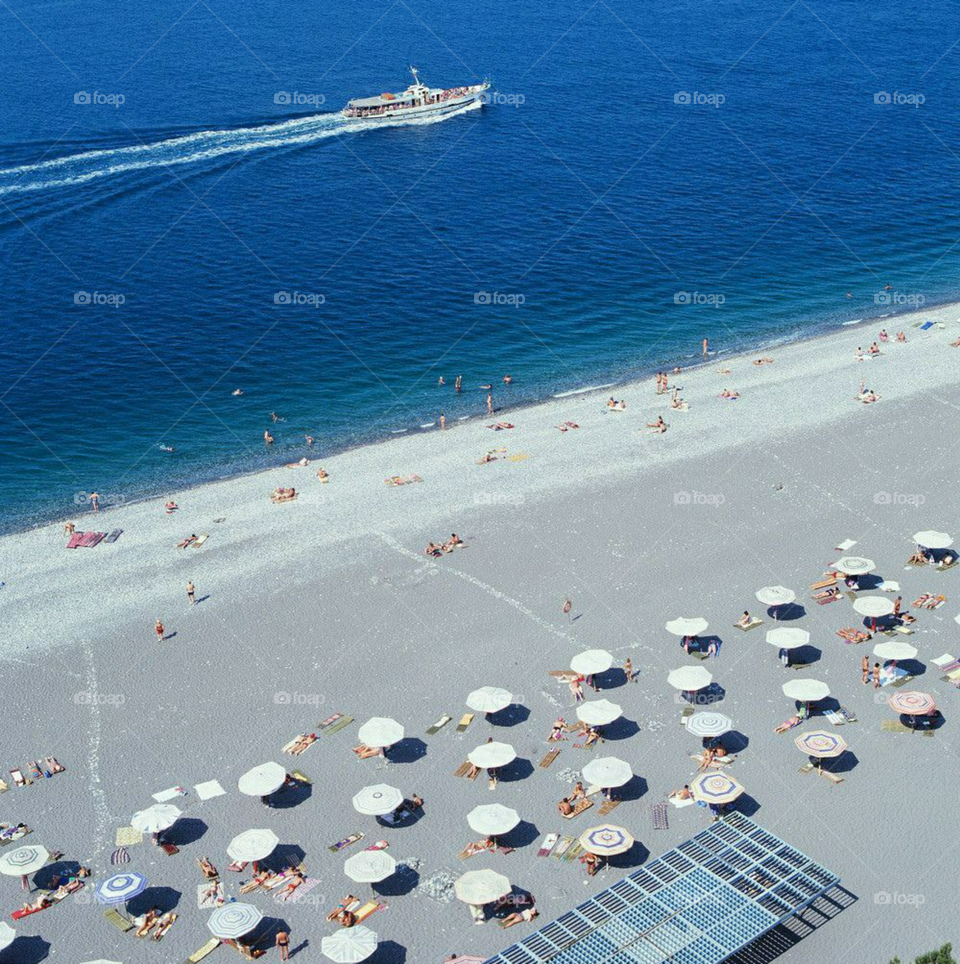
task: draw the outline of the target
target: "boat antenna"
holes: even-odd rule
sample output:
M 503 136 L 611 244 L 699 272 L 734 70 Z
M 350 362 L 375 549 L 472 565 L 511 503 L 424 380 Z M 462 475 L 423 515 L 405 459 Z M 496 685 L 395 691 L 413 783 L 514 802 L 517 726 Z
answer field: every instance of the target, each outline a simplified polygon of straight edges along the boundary
M 416 85 L 420 83 L 418 73 L 418 69 L 414 66 L 409 67 L 414 79 Z

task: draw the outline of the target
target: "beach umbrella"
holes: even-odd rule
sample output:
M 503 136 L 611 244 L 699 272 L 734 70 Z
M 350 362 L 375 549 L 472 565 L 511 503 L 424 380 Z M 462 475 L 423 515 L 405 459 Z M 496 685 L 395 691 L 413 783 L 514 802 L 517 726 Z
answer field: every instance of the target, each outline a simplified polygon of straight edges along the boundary
M 605 699 L 582 703 L 577 707 L 576 714 L 580 721 L 591 726 L 603 726 L 611 723 L 622 715 L 622 710 L 621 706 Z
M 14 929 L 5 922 L 0 922 L 0 951 L 10 945 L 16 937 L 16 933 Z
M 719 712 L 702 711 L 695 714 L 688 719 L 686 727 L 689 732 L 696 736 L 707 738 L 719 737 L 733 728 L 733 723 L 730 718 Z
M 467 816 L 468 823 L 472 830 L 486 836 L 494 836 L 507 833 L 515 828 L 520 822 L 520 816 L 516 811 L 501 804 L 491 804 L 476 806 Z
M 875 570 L 876 566 L 873 560 L 861 557 L 851 557 L 842 558 L 833 564 L 831 568 L 848 575 L 862 575 L 867 574 Z
M 634 838 L 625 828 L 610 824 L 604 824 L 584 831 L 580 836 L 579 841 L 584 850 L 597 856 L 608 857 L 625 853 L 634 845 Z
M 734 778 L 722 773 L 704 773 L 695 779 L 690 785 L 692 794 L 696 800 L 711 804 L 726 804 L 738 798 L 744 791 L 743 786 Z
M 226 940 L 237 940 L 255 929 L 263 917 L 259 909 L 250 904 L 239 902 L 230 902 L 213 911 L 207 921 L 207 927 L 214 936 Z
M 37 845 L 23 846 L 0 856 L 0 873 L 9 876 L 20 876 L 24 889 L 29 889 L 28 876 L 38 870 L 46 864 L 50 855 L 44 847 Z
M 331 935 L 323 937 L 321 941 L 321 951 L 329 959 L 340 964 L 358 964 L 372 955 L 376 949 L 378 940 L 376 932 L 362 925 L 358 925 L 351 928 L 344 928 Z
M 582 776 L 589 784 L 605 788 L 614 788 L 622 786 L 629 782 L 633 776 L 633 772 L 629 764 L 615 757 L 599 757 L 592 760 L 583 767 Z
M 766 641 L 771 644 L 783 648 L 789 649 L 798 647 L 807 644 L 810 638 L 810 633 L 806 630 L 794 627 L 780 627 L 768 631 L 766 635 Z
M 783 684 L 782 689 L 784 695 L 795 700 L 806 702 L 821 700 L 829 696 L 830 692 L 829 686 L 823 682 L 811 679 L 796 679 Z
M 510 893 L 512 886 L 508 878 L 490 869 L 483 869 L 464 873 L 455 883 L 455 892 L 458 899 L 462 902 L 476 906 L 481 906 L 496 900 Z
M 515 749 L 509 744 L 495 741 L 483 744 L 468 754 L 468 761 L 475 766 L 483 768 L 493 768 L 505 766 L 514 760 L 517 755 Z
M 705 632 L 709 624 L 703 617 L 679 617 L 666 623 L 665 627 L 668 632 L 674 635 L 682 637 L 687 636 L 697 636 Z
M 383 784 L 366 786 L 353 797 L 353 806 L 359 813 L 376 816 L 382 816 L 392 812 L 403 803 L 403 794 L 399 789 Z
M 346 860 L 344 866 L 344 872 L 351 880 L 361 883 L 378 883 L 388 878 L 396 871 L 397 863 L 395 859 L 384 850 L 365 850 L 357 853 Z
M 171 827 L 179 818 L 182 814 L 181 810 L 172 804 L 161 803 L 153 805 L 134 814 L 131 820 L 131 827 L 144 833 L 156 834 Z
M 573 657 L 570 664 L 573 671 L 582 675 L 593 675 L 605 672 L 613 665 L 613 656 L 608 652 L 601 649 L 590 649 L 582 652 Z
M 916 657 L 918 652 L 917 648 L 904 641 L 896 640 L 877 644 L 872 651 L 874 655 L 885 660 L 891 660 L 912 659 Z
M 838 735 L 826 730 L 811 730 L 795 738 L 795 745 L 802 751 L 815 758 L 833 758 L 841 755 L 847 750 L 847 745 L 844 739 Z
M 905 691 L 892 696 L 888 702 L 889 706 L 898 713 L 914 716 L 919 715 L 924 715 L 936 709 L 936 703 L 933 696 L 919 691 Z
M 697 691 L 710 685 L 712 681 L 712 674 L 701 666 L 686 666 L 672 671 L 668 676 L 668 682 L 672 687 L 685 692 Z
M 876 618 L 892 614 L 894 611 L 895 605 L 893 601 L 885 597 L 867 596 L 856 599 L 853 604 L 854 611 L 862 615 L 868 617 Z
M 279 838 L 271 829 L 250 829 L 234 837 L 227 848 L 227 853 L 230 858 L 236 861 L 246 862 L 262 860 L 271 854 L 279 843 Z
M 488 713 L 494 713 L 504 709 L 513 702 L 512 694 L 508 691 L 499 687 L 486 686 L 471 692 L 466 699 L 466 705 L 471 709 L 477 712 Z
M 770 607 L 776 607 L 790 604 L 796 600 L 796 593 L 786 587 L 780 586 L 768 586 L 760 589 L 756 593 L 756 598 L 761 602 Z
M 240 777 L 238 781 L 238 790 L 246 795 L 255 796 L 266 796 L 276 791 L 285 783 L 287 776 L 285 768 L 274 762 L 269 762 L 253 768 Z
M 404 727 L 393 719 L 374 717 L 361 726 L 358 732 L 358 739 L 368 747 L 386 748 L 404 740 Z
M 914 534 L 912 539 L 918 546 L 928 549 L 942 549 L 947 548 L 952 545 L 953 540 L 947 533 L 930 530 L 924 530 Z
M 99 903 L 109 906 L 121 904 L 139 895 L 146 889 L 148 881 L 144 874 L 133 872 L 112 875 L 98 884 L 95 891 L 95 897 Z

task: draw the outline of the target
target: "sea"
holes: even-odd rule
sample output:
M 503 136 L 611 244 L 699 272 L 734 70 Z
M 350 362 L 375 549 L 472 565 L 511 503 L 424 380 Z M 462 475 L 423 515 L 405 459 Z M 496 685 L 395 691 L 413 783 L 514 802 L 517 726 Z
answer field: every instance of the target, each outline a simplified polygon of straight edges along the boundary
M 762 349 L 864 321 L 958 299 L 960 259 L 960 8 L 943 0 L 927 0 L 909 9 L 888 0 L 473 1 L 381 0 L 296 3 L 277 0 L 8 0 L 0 6 L 0 284 L 3 340 L 0 355 L 0 532 L 14 531 L 82 512 L 94 490 L 105 505 L 176 494 L 187 486 L 417 432 L 485 415 L 488 388 L 503 409 L 696 361 L 704 336 L 716 353 Z M 406 88 L 411 64 L 432 87 L 492 82 L 486 105 L 439 121 L 388 125 L 340 117 L 347 99 Z

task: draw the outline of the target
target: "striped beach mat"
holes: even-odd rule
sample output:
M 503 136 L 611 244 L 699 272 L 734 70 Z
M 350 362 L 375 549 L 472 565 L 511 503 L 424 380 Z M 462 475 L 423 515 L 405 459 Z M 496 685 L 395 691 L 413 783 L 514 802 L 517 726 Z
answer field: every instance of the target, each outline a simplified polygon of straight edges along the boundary
M 113 851 L 110 860 L 112 865 L 117 865 L 129 863 L 131 859 L 126 847 L 122 846 Z
M 667 807 L 667 803 L 657 803 L 651 807 L 654 829 L 661 830 L 669 829 Z

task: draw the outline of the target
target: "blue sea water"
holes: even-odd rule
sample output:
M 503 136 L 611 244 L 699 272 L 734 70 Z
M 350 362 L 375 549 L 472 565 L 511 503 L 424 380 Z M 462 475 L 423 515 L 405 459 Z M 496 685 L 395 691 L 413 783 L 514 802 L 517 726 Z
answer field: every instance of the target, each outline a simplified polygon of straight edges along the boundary
M 0 371 L 0 531 L 73 514 L 85 491 L 127 500 L 301 456 L 309 432 L 320 455 L 430 423 L 482 412 L 488 381 L 498 404 L 512 405 L 689 359 L 705 335 L 716 348 L 735 350 L 817 332 L 848 319 L 957 298 L 960 258 L 957 6 L 931 0 L 909 10 L 888 0 L 823 0 L 671 3 L 393 0 L 323 2 L 11 0 L 0 7 L 0 289 L 4 297 Z M 449 87 L 491 78 L 499 101 L 439 123 L 373 129 L 335 116 L 348 98 L 403 88 L 412 62 L 430 84 Z M 271 451 L 261 441 L 266 427 L 278 438 Z M 893 306 L 876 303 L 887 282 Z M 457 397 L 450 386 L 459 373 L 466 389 Z

